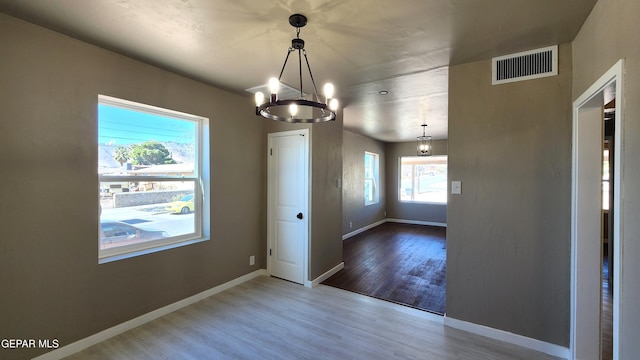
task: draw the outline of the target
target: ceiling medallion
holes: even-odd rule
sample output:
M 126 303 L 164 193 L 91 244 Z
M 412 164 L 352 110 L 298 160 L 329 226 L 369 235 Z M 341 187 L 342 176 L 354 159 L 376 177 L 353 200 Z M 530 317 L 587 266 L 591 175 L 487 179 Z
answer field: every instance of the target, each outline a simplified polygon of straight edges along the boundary
M 256 115 L 264 117 L 268 119 L 292 123 L 315 123 L 335 120 L 338 106 L 338 100 L 334 98 L 334 86 L 329 83 L 325 84 L 324 89 L 324 102 L 318 102 L 320 100 L 304 46 L 304 40 L 300 38 L 300 29 L 307 24 L 307 20 L 306 16 L 299 14 L 294 14 L 289 17 L 289 23 L 296 28 L 296 38 L 292 39 L 292 44 L 287 53 L 282 69 L 278 78 L 270 78 L 269 85 L 270 96 L 267 103 L 265 100 L 265 95 L 261 92 L 256 92 L 255 96 L 256 104 Z M 299 75 L 299 81 L 300 93 L 298 98 L 292 99 L 278 99 L 278 92 L 280 85 L 280 81 L 288 60 L 291 53 L 297 51 L 298 53 Z M 305 99 L 302 89 L 302 59 L 303 55 L 305 60 L 314 91 L 314 100 Z

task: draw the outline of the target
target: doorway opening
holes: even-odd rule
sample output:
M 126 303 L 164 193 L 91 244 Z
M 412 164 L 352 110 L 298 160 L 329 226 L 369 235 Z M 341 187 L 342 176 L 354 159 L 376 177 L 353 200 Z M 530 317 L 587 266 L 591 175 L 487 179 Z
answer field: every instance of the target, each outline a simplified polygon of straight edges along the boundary
M 601 360 L 613 360 L 613 282 L 614 274 L 613 267 L 614 257 L 613 244 L 614 240 L 613 227 L 615 213 L 613 209 L 613 193 L 617 190 L 612 185 L 614 178 L 614 171 L 616 162 L 615 145 L 615 84 L 612 84 L 604 89 L 604 98 L 603 127 L 604 131 L 602 173 L 602 251 L 601 320 Z

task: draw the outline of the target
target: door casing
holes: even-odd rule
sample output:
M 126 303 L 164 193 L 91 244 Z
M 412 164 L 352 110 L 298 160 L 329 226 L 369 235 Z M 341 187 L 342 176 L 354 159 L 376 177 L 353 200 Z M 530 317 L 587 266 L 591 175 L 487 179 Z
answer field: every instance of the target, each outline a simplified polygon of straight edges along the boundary
M 600 269 L 601 261 L 580 262 L 579 256 L 584 252 L 588 253 L 593 245 L 580 238 L 579 224 L 584 223 L 588 210 L 584 211 L 585 200 L 579 191 L 582 180 L 577 166 L 584 157 L 589 155 L 582 152 L 588 151 L 589 147 L 581 145 L 579 137 L 581 126 L 588 126 L 580 120 L 592 105 L 594 98 L 601 95 L 605 87 L 615 83 L 616 92 L 615 143 L 615 153 L 618 160 L 614 172 L 614 184 L 613 207 L 615 215 L 613 229 L 614 258 L 613 307 L 613 353 L 614 359 L 619 358 L 620 346 L 620 319 L 623 313 L 620 300 L 621 281 L 623 267 L 621 254 L 624 243 L 624 237 L 621 231 L 623 188 L 622 183 L 623 157 L 623 139 L 622 135 L 623 113 L 623 78 L 624 60 L 621 59 L 599 79 L 573 103 L 572 183 L 571 254 L 571 282 L 570 359 L 582 359 L 583 349 L 590 347 L 585 340 L 585 336 L 590 330 L 580 326 L 581 320 L 588 317 L 594 313 L 600 314 L 600 298 L 595 301 L 591 298 L 583 302 L 581 298 L 594 296 L 592 292 L 579 286 L 586 281 L 584 277 L 592 275 L 595 268 Z M 589 137 L 589 141 L 599 141 L 600 147 L 604 138 Z M 601 206 L 601 201 L 596 204 L 588 204 L 588 206 Z M 594 303 L 598 303 L 598 308 L 594 308 Z M 600 234 L 596 237 L 600 240 Z
M 305 233 L 306 237 L 303 242 L 303 285 L 309 287 L 310 283 L 308 274 L 309 264 L 309 252 L 310 230 L 311 217 L 309 204 L 310 192 L 310 134 L 309 129 L 301 129 L 297 130 L 268 133 L 267 150 L 268 161 L 267 166 L 268 176 L 267 187 L 267 271 L 270 276 L 272 273 L 272 258 L 270 251 L 274 246 L 274 242 L 273 227 L 275 223 L 275 216 L 272 210 L 275 195 L 271 189 L 271 187 L 276 179 L 275 169 L 270 154 L 273 144 L 274 139 L 279 137 L 294 136 L 300 136 L 304 138 L 304 153 L 302 157 L 306 163 L 303 165 L 304 171 L 304 179 L 305 191 L 304 203 L 300 211 L 304 214 L 306 227 Z

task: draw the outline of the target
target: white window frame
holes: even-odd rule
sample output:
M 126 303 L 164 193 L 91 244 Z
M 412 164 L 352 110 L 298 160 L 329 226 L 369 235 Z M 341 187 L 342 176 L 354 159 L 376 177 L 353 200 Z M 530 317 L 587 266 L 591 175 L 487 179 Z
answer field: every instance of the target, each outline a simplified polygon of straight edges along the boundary
M 365 206 L 371 205 L 379 203 L 379 154 L 371 152 L 365 151 L 364 156 L 364 195 L 364 202 Z M 373 159 L 371 172 L 372 172 L 373 177 L 367 177 L 367 162 L 366 160 L 367 156 L 371 156 Z M 366 190 L 367 186 L 367 182 L 371 183 L 373 194 L 373 198 L 370 202 L 367 198 Z
M 104 95 L 98 95 L 98 103 L 130 110 L 196 122 L 197 133 L 196 156 L 193 176 L 126 176 L 98 175 L 98 188 L 102 182 L 136 182 L 142 179 L 147 182 L 164 182 L 187 181 L 194 182 L 194 215 L 194 220 L 195 231 L 192 233 L 128 245 L 106 249 L 100 249 L 100 236 L 98 232 L 98 260 L 100 264 L 170 249 L 210 240 L 210 207 L 209 130 L 209 119 L 207 118 L 126 100 Z
M 404 203 L 430 204 L 435 205 L 447 205 L 447 193 L 445 188 L 445 197 L 443 202 L 436 201 L 430 201 L 410 200 L 402 199 L 402 172 L 403 158 L 418 159 L 426 161 L 433 160 L 440 160 L 445 159 L 447 162 L 447 175 L 448 173 L 448 155 L 435 155 L 433 156 L 402 156 L 398 158 L 398 185 L 397 189 L 398 195 L 398 201 Z M 412 192 L 416 191 L 415 187 L 415 180 L 413 177 L 416 176 L 412 173 Z

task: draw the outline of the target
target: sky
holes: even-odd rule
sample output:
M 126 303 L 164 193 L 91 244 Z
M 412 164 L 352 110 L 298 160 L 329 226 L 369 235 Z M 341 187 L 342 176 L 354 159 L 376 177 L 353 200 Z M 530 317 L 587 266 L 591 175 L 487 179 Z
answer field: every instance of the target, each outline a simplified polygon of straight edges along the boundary
M 98 139 L 98 144 L 119 145 L 125 146 L 148 141 L 188 143 L 195 143 L 196 122 L 182 119 L 161 116 L 154 114 L 136 111 L 112 106 L 104 104 L 98 104 L 98 116 L 99 120 Z

